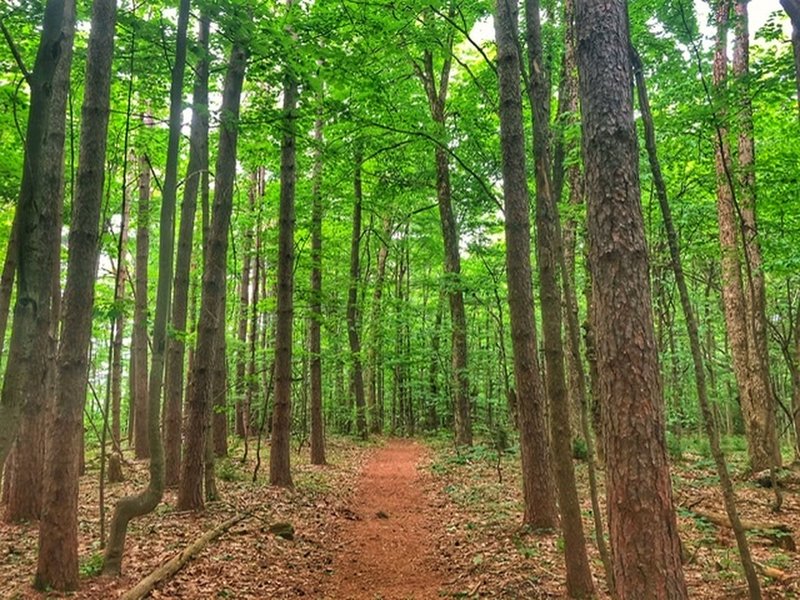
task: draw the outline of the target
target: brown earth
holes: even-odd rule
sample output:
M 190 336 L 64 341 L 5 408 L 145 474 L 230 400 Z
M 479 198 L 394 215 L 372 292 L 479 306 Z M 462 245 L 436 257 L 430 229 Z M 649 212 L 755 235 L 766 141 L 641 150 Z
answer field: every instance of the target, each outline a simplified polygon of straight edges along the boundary
M 437 525 L 425 494 L 425 477 L 418 468 L 426 457 L 427 450 L 416 441 L 392 440 L 384 447 L 376 450 L 363 469 L 352 501 L 353 521 L 347 526 L 341 528 L 342 544 L 333 565 L 334 571 L 324 598 L 340 600 L 401 600 L 438 598 L 443 579 L 436 539 Z

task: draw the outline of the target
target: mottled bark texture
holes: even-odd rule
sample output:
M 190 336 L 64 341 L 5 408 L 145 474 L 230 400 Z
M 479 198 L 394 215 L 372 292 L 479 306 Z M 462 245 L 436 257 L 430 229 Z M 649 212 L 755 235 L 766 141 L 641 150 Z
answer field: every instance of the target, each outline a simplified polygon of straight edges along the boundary
M 184 371 L 191 264 L 198 192 L 204 175 L 208 169 L 208 132 L 209 126 L 208 103 L 208 85 L 210 61 L 208 44 L 210 21 L 205 15 L 200 18 L 197 41 L 198 49 L 192 105 L 192 116 L 189 159 L 181 209 L 171 312 L 171 333 L 167 341 L 164 387 L 164 412 L 165 484 L 172 487 L 178 483 L 181 459 L 181 432 L 183 417 L 182 407 L 184 380 Z
M 653 322 L 646 241 L 640 199 L 638 147 L 632 104 L 627 4 L 622 0 L 577 0 L 576 5 L 578 61 L 588 213 L 589 263 L 593 278 L 592 300 L 607 467 L 606 484 L 616 595 L 620 600 L 645 599 L 687 599 L 665 442 L 663 400 Z
M 86 69 L 86 90 L 82 106 L 79 158 L 69 238 L 69 255 L 64 300 L 63 324 L 58 349 L 56 398 L 47 427 L 47 436 L 43 502 L 39 533 L 39 550 L 35 586 L 39 589 L 74 590 L 79 584 L 78 530 L 79 461 L 82 446 L 83 412 L 87 391 L 89 347 L 92 333 L 92 318 L 99 247 L 100 216 L 103 197 L 112 65 L 117 9 L 116 0 L 95 0 L 92 7 L 91 30 L 88 43 Z
M 228 236 L 233 202 L 241 93 L 246 65 L 246 50 L 236 43 L 232 48 L 224 86 L 221 114 L 219 151 L 215 171 L 214 201 L 207 243 L 195 356 L 190 375 L 191 384 L 187 396 L 183 455 L 177 505 L 180 510 L 201 510 L 204 505 L 203 489 L 205 450 L 213 403 L 214 375 L 219 347 L 219 329 L 224 327 L 224 305 L 226 283 Z
M 508 293 L 515 378 L 518 401 L 524 500 L 525 505 L 524 522 L 535 529 L 550 529 L 558 525 L 546 420 L 546 399 L 540 374 L 537 350 L 532 282 L 529 190 L 527 184 L 522 104 L 520 85 L 521 58 L 517 41 L 517 8 L 503 0 L 498 0 L 495 27 L 498 51 L 497 60 L 500 97 L 500 128 L 505 207 L 505 226 Z

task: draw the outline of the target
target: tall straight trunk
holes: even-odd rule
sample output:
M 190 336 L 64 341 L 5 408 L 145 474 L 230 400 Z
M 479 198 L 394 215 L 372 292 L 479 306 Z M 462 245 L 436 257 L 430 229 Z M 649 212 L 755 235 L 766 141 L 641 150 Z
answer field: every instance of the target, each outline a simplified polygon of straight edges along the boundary
M 762 598 L 759 580 L 752 560 L 746 535 L 737 511 L 735 493 L 723 452 L 720 446 L 720 440 L 708 395 L 705 370 L 697 320 L 688 290 L 682 264 L 677 233 L 674 226 L 665 183 L 657 153 L 655 132 L 641 60 L 636 50 L 632 48 L 632 56 L 639 106 L 644 126 L 645 142 L 657 197 L 667 234 L 672 269 L 674 274 L 686 323 L 693 363 L 697 393 L 704 424 L 719 478 L 726 512 L 733 528 L 751 599 L 756 600 Z
M 792 24 L 792 42 L 794 58 L 795 74 L 798 111 L 798 118 L 800 118 L 800 0 L 780 0 L 784 9 L 789 16 Z
M 422 82 L 428 99 L 431 116 L 441 139 L 435 148 L 436 182 L 437 197 L 445 252 L 444 262 L 445 284 L 447 289 L 451 316 L 452 340 L 451 352 L 455 434 L 457 445 L 472 446 L 472 430 L 469 391 L 467 329 L 463 292 L 461 281 L 461 268 L 458 226 L 453 212 L 449 160 L 446 144 L 446 105 L 452 58 L 453 37 L 450 33 L 444 41 L 444 58 L 440 73 L 435 73 L 433 56 L 430 51 L 426 51 L 423 58 L 423 68 L 418 69 L 417 74 Z
M 496 7 L 496 29 L 498 77 L 500 96 L 500 128 L 505 210 L 505 226 L 508 293 L 515 380 L 518 398 L 519 421 L 524 501 L 524 523 L 535 529 L 552 529 L 558 524 L 546 421 L 546 401 L 538 363 L 532 282 L 529 191 L 527 183 L 522 105 L 520 85 L 521 58 L 517 38 L 517 8 L 502 0 L 498 0 Z
M 118 309 L 114 331 L 111 366 L 112 370 L 111 389 L 111 434 L 115 444 L 119 445 L 121 438 L 121 411 L 122 389 L 122 354 L 124 337 L 125 317 L 125 311 Z M 116 268 L 115 285 L 118 303 L 122 303 L 125 298 L 125 291 L 128 280 L 128 273 L 126 257 L 130 218 L 130 205 L 126 198 L 122 216 L 119 243 L 119 247 L 122 251 L 117 258 L 118 263 Z M 127 194 L 127 190 L 123 190 L 123 194 Z
M 311 280 L 311 293 L 309 330 L 310 376 L 310 411 L 311 423 L 310 442 L 311 464 L 326 465 L 324 420 L 323 415 L 323 397 L 321 343 L 322 305 L 322 270 L 323 258 L 322 249 L 323 245 L 322 228 L 324 211 L 322 193 L 323 163 L 323 143 L 322 95 L 320 92 L 318 111 L 314 126 L 314 163 L 312 177 L 312 203 Z
M 64 301 L 64 318 L 58 353 L 57 394 L 47 429 L 44 494 L 39 534 L 39 551 L 35 584 L 38 589 L 75 590 L 79 583 L 78 536 L 79 458 L 81 450 L 83 418 L 88 372 L 88 354 L 92 331 L 92 317 L 99 246 L 100 213 L 102 205 L 110 102 L 110 91 L 117 9 L 116 0 L 94 0 L 92 10 L 91 29 L 87 51 L 86 76 L 86 92 L 83 100 L 79 160 L 69 239 L 69 256 Z
M 565 554 L 567 592 L 571 598 L 587 598 L 593 596 L 593 584 L 588 558 L 572 458 L 571 412 L 567 393 L 562 336 L 562 299 L 559 281 L 559 271 L 562 246 L 559 212 L 551 181 L 550 128 L 549 124 L 551 92 L 545 64 L 541 33 L 539 0 L 526 0 L 526 34 L 530 72 L 529 93 L 533 119 L 533 147 L 535 164 L 537 249 L 543 331 L 546 388 L 549 401 L 553 464 L 557 487 Z
M 131 392 L 133 421 L 133 436 L 136 458 L 146 458 L 150 455 L 147 431 L 148 419 L 147 381 L 148 365 L 148 272 L 150 237 L 149 233 L 150 219 L 150 192 L 151 184 L 149 161 L 145 154 L 140 154 L 139 159 L 139 174 L 136 237 L 135 280 L 135 298 L 131 353 L 132 388 Z
M 352 381 L 355 395 L 356 423 L 357 434 L 364 440 L 368 437 L 366 417 L 364 383 L 361 355 L 361 346 L 358 323 L 358 291 L 360 283 L 360 245 L 363 195 L 362 188 L 362 154 L 361 141 L 357 141 L 355 155 L 354 186 L 354 201 L 351 242 L 349 284 L 347 306 L 347 313 L 348 337 L 351 355 Z
M 722 295 L 726 325 L 748 443 L 748 451 L 751 469 L 758 471 L 780 464 L 770 384 L 764 376 L 764 366 L 758 354 L 750 310 L 755 303 L 746 298 L 746 288 L 742 275 L 742 251 L 746 255 L 744 260 L 749 284 L 753 279 L 751 253 L 752 245 L 743 240 L 741 234 L 749 235 L 746 226 L 741 228 L 737 209 L 744 215 L 744 205 L 737 208 L 735 182 L 732 173 L 733 166 L 727 138 L 728 132 L 724 123 L 728 113 L 724 102 L 716 115 L 719 123 L 715 133 L 715 163 L 717 178 L 717 207 L 721 253 Z M 716 94 L 722 99 L 727 92 L 727 34 L 731 4 L 731 0 L 719 0 L 715 14 L 717 30 L 713 75 L 713 82 Z M 752 287 L 753 299 L 757 295 Z
M 622 600 L 643 598 L 676 600 L 688 597 L 683 571 L 664 431 L 663 399 L 653 322 L 647 251 L 640 197 L 638 150 L 631 91 L 633 81 L 630 63 L 627 3 L 623 0 L 577 0 L 576 11 L 583 147 L 588 207 L 589 261 L 593 279 L 593 316 L 607 463 L 606 483 L 616 596 Z
M 184 446 L 177 505 L 180 510 L 198 510 L 204 507 L 203 486 L 205 447 L 212 407 L 217 353 L 221 350 L 218 331 L 224 327 L 224 303 L 226 288 L 228 233 L 231 217 L 236 170 L 236 160 L 240 103 L 246 63 L 246 52 L 240 44 L 234 44 L 231 51 L 224 87 L 221 111 L 220 140 L 216 169 L 214 199 L 207 243 L 195 357 L 189 377 L 192 382 L 187 395 Z
M 40 519 L 42 501 L 46 415 L 54 391 L 53 387 L 60 307 L 60 258 L 61 242 L 60 227 L 64 196 L 64 149 L 66 129 L 66 112 L 72 57 L 72 44 L 75 22 L 74 4 L 70 2 L 65 7 L 63 30 L 65 42 L 62 57 L 54 74 L 51 95 L 51 125 L 46 137 L 42 166 L 43 177 L 42 188 L 44 196 L 55 199 L 57 219 L 53 240 L 52 257 L 54 261 L 52 273 L 50 304 L 51 325 L 48 342 L 46 375 L 38 394 L 31 396 L 23 410 L 18 435 L 6 465 L 4 484 L 5 501 L 6 505 L 4 519 L 11 522 Z M 4 268 L 10 269 L 8 293 L 10 297 L 17 257 L 14 253 L 10 261 L 8 255 Z M 8 252 L 16 253 L 18 236 L 16 231 L 18 222 L 15 216 Z M 7 317 L 8 304 L 1 309 Z
M 381 314 L 387 262 L 389 251 L 389 242 L 392 232 L 391 224 L 387 218 L 384 223 L 377 261 L 377 270 L 373 293 L 369 324 L 370 323 L 368 349 L 367 404 L 370 433 L 381 433 L 380 408 L 378 403 L 382 404 L 383 399 L 378 393 L 378 374 L 382 370 L 381 357 L 381 349 L 383 336 Z
M 227 340 L 225 324 L 226 320 L 226 300 L 224 295 L 220 311 L 219 324 L 217 328 L 212 374 L 211 413 L 211 429 L 213 442 L 212 446 L 211 469 L 207 469 L 207 481 L 214 476 L 213 464 L 213 457 L 225 457 L 228 453 L 228 433 L 227 392 L 228 379 L 227 366 Z M 217 496 L 210 492 L 207 485 L 206 498 L 211 499 Z
M 71 54 L 66 49 L 73 36 L 64 36 L 65 25 L 73 11 L 73 0 L 48 0 L 45 6 L 42 32 L 34 66 L 29 78 L 30 96 L 22 179 L 17 208 L 18 238 L 16 247 L 17 277 L 17 293 L 6 367 L 0 399 L 0 464 L 4 464 L 17 435 L 22 409 L 43 391 L 50 324 L 50 305 L 53 271 L 55 267 L 53 240 L 58 234 L 58 200 L 56 196 L 46 194 L 45 178 L 54 176 L 44 170 L 55 163 L 48 159 L 48 138 L 53 128 L 60 127 L 54 122 L 53 103 L 53 87 L 60 61 L 71 61 Z M 65 114 L 58 114 L 54 120 L 65 119 Z
M 160 428 L 161 396 L 164 372 L 164 360 L 173 273 L 174 247 L 174 228 L 182 105 L 182 97 L 187 48 L 187 32 L 190 9 L 190 0 L 181 0 L 179 5 L 175 60 L 173 64 L 170 92 L 170 106 L 167 156 L 160 219 L 160 230 L 157 292 L 153 330 L 152 361 L 148 379 L 147 401 L 148 405 L 148 438 L 150 454 L 149 479 L 147 487 L 137 494 L 124 497 L 117 502 L 109 528 L 109 539 L 104 556 L 103 573 L 108 574 L 120 574 L 125 539 L 129 520 L 152 512 L 161 500 L 164 490 L 164 452 Z M 137 368 L 137 378 L 143 377 L 143 373 Z
M 756 211 L 755 151 L 752 98 L 750 89 L 749 50 L 748 0 L 735 0 L 735 32 L 733 70 L 738 107 L 736 113 L 738 129 L 738 196 L 745 264 L 746 283 L 745 304 L 747 311 L 749 377 L 752 382 L 752 402 L 765 426 L 765 447 L 772 461 L 764 467 L 780 466 L 781 460 L 776 424 L 776 403 L 770 377 L 767 322 L 766 315 L 766 295 L 762 256 L 758 234 Z
M 192 104 L 193 108 L 190 141 L 190 152 L 181 210 L 173 291 L 171 323 L 172 332 L 167 341 L 165 374 L 164 379 L 164 412 L 165 485 L 175 486 L 179 480 L 181 457 L 181 430 L 183 418 L 182 409 L 184 378 L 185 348 L 192 254 L 198 192 L 204 175 L 208 169 L 208 132 L 209 126 L 208 103 L 208 87 L 210 60 L 209 51 L 209 39 L 210 21 L 207 15 L 201 15 L 198 31 L 198 54 Z
M 283 90 L 283 118 L 284 124 L 281 146 L 279 228 L 277 278 L 277 307 L 275 351 L 275 368 L 274 401 L 272 419 L 272 442 L 270 456 L 270 485 L 293 488 L 290 463 L 291 417 L 293 321 L 294 253 L 296 166 L 296 145 L 298 80 L 290 65 L 286 65 Z M 294 0 L 287 0 L 287 12 L 293 9 Z
M 239 285 L 239 299 L 238 306 L 239 310 L 237 330 L 238 349 L 236 359 L 236 388 L 237 398 L 235 412 L 235 435 L 246 438 L 248 434 L 248 427 L 247 411 L 245 407 L 248 384 L 247 378 L 248 336 L 248 324 L 250 319 L 251 303 L 251 268 L 257 259 L 253 254 L 253 227 L 248 227 L 245 235 L 242 252 L 242 267 Z M 248 217 L 252 218 L 255 212 L 255 205 L 258 186 L 258 169 L 250 174 L 249 201 L 249 208 Z M 252 306 L 254 307 L 257 301 L 257 296 L 254 292 Z

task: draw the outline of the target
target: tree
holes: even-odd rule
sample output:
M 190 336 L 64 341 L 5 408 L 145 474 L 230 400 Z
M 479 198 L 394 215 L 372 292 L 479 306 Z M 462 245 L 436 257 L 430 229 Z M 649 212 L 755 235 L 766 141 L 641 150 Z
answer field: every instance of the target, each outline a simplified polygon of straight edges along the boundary
M 637 140 L 632 104 L 627 5 L 624 1 L 576 0 L 576 17 L 583 145 L 588 209 L 589 263 L 592 274 L 593 327 L 595 331 L 607 467 L 607 495 L 616 595 L 620 598 L 687 598 L 687 590 L 683 575 L 665 440 L 662 390 L 652 316 L 647 251 L 640 201 Z
M 40 589 L 74 590 L 78 585 L 78 519 L 79 467 L 88 366 L 88 353 L 92 331 L 92 313 L 94 302 L 94 287 L 97 269 L 100 216 L 104 189 L 111 78 L 117 11 L 116 0 L 94 0 L 92 8 L 91 29 L 87 51 L 86 90 L 83 103 L 79 161 L 69 240 L 69 259 L 64 298 L 64 317 L 58 353 L 57 394 L 47 429 L 44 496 L 39 535 L 39 554 L 35 585 Z
M 228 236 L 234 195 L 240 102 L 247 57 L 245 49 L 238 43 L 232 46 L 224 88 L 221 112 L 220 139 L 216 169 L 213 211 L 208 236 L 195 357 L 189 377 L 191 382 L 186 404 L 187 413 L 181 474 L 177 505 L 182 510 L 199 510 L 203 508 L 203 469 L 211 418 L 214 371 L 218 351 L 223 351 L 218 342 L 219 329 L 224 328 L 224 302 L 226 291 L 226 279 Z
M 800 2 L 797 0 L 781 0 L 781 3 L 786 12 L 790 17 L 792 24 L 792 44 L 794 53 L 795 75 L 797 89 L 798 111 L 798 116 L 800 119 Z
M 525 507 L 524 522 L 535 529 L 553 529 L 557 523 L 554 488 L 552 479 L 545 409 L 546 399 L 539 371 L 533 301 L 530 228 L 530 211 L 526 172 L 520 79 L 521 59 L 517 42 L 517 8 L 502 0 L 498 0 L 496 16 L 497 66 L 500 95 L 500 126 L 503 180 L 504 184 L 506 253 L 509 305 L 515 381 L 518 399 L 520 439 Z

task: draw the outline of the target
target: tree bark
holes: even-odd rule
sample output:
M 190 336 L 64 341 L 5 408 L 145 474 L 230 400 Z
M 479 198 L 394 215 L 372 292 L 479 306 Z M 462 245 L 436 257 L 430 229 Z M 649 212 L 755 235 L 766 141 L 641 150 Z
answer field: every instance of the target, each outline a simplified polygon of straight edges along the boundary
M 73 5 L 72 0 L 48 0 L 44 10 L 43 26 L 36 58 L 29 82 L 30 93 L 24 162 L 16 219 L 18 223 L 17 262 L 17 291 L 8 356 L 0 401 L 0 464 L 4 464 L 17 435 L 21 412 L 28 402 L 43 391 L 50 324 L 50 305 L 54 264 L 53 239 L 59 235 L 57 197 L 45 195 L 45 178 L 54 176 L 45 172 L 48 148 L 47 140 L 53 126 L 53 84 L 60 61 L 69 59 L 65 49 L 72 36 L 64 36 L 65 23 Z M 58 114 L 58 120 L 66 117 Z
M 78 534 L 79 458 L 81 450 L 83 418 L 88 372 L 88 355 L 92 331 L 92 317 L 99 248 L 99 231 L 104 182 L 112 66 L 117 9 L 116 0 L 94 0 L 92 8 L 91 30 L 88 44 L 86 70 L 86 92 L 83 100 L 79 160 L 69 239 L 69 256 L 64 301 L 64 317 L 58 352 L 57 394 L 47 429 L 44 494 L 39 534 L 39 551 L 35 585 L 39 589 L 74 590 L 79 584 Z
M 170 110 L 166 169 L 160 217 L 159 268 L 153 333 L 152 360 L 148 381 L 147 399 L 148 405 L 148 438 L 150 453 L 149 478 L 147 487 L 137 494 L 124 497 L 117 502 L 109 528 L 109 539 L 104 556 L 103 573 L 117 576 L 120 572 L 128 524 L 132 519 L 152 512 L 161 500 L 164 490 L 164 451 L 160 429 L 161 390 L 164 373 L 164 359 L 173 272 L 174 246 L 174 228 L 182 104 L 182 96 L 187 47 L 187 32 L 191 0 L 181 0 L 179 7 L 175 60 L 173 64 L 170 92 Z M 143 377 L 143 372 L 136 368 L 137 379 Z
M 205 448 L 213 403 L 214 375 L 218 353 L 221 349 L 219 341 L 219 330 L 224 327 L 224 302 L 226 290 L 227 251 L 235 181 L 240 103 L 246 63 L 246 52 L 240 44 L 233 44 L 224 86 L 220 130 L 220 141 L 216 169 L 213 210 L 207 243 L 195 357 L 189 377 L 192 383 L 187 395 L 184 446 L 177 505 L 180 510 L 201 510 L 204 506 L 203 487 Z
M 210 62 L 209 49 L 210 20 L 204 13 L 200 20 L 198 31 L 198 54 L 192 104 L 193 108 L 190 141 L 190 151 L 181 210 L 173 291 L 171 323 L 172 332 L 167 341 L 164 387 L 164 412 L 165 484 L 172 487 L 179 482 L 181 458 L 181 431 L 183 419 L 182 403 L 183 397 L 185 353 L 188 315 L 188 302 L 193 242 L 198 192 L 204 175 L 208 170 L 208 132 L 209 126 L 208 103 L 208 86 Z
M 622 0 L 577 0 L 576 5 L 577 40 L 584 157 L 588 206 L 589 262 L 593 280 L 593 315 L 607 463 L 606 483 L 616 596 L 621 599 L 682 599 L 688 597 L 683 571 L 664 432 L 663 398 L 653 324 L 647 250 L 640 200 L 638 149 L 631 94 L 632 74 L 630 65 L 627 3 Z
M 272 419 L 272 440 L 270 456 L 270 485 L 293 488 L 290 463 L 292 370 L 293 323 L 294 251 L 296 167 L 296 146 L 298 79 L 291 66 L 286 65 L 283 90 L 283 117 L 284 125 L 281 144 L 279 227 L 277 278 L 277 317 L 276 324 L 274 401 Z M 287 0 L 287 11 L 292 11 L 295 0 Z
M 738 514 L 734 489 L 723 452 L 708 395 L 704 364 L 697 320 L 691 301 L 683 269 L 677 233 L 673 221 L 666 188 L 657 153 L 655 132 L 641 60 L 636 50 L 632 48 L 632 58 L 640 111 L 644 127 L 645 143 L 657 196 L 667 234 L 672 269 L 674 274 L 686 323 L 693 363 L 697 393 L 704 424 L 719 478 L 729 525 L 734 532 L 751 599 L 755 600 L 762 598 L 760 585 L 750 552 L 745 530 Z
M 545 383 L 549 401 L 553 464 L 564 540 L 567 592 L 570 598 L 589 598 L 595 593 L 588 558 L 572 457 L 571 412 L 567 393 L 562 336 L 562 299 L 558 278 L 562 245 L 558 207 L 551 183 L 550 125 L 550 104 L 551 92 L 543 55 L 539 0 L 526 0 L 526 36 L 530 71 L 529 92 L 533 121 L 533 146 L 535 165 L 536 192 L 537 262 L 539 272 L 545 367 Z
M 505 208 L 505 224 L 508 295 L 515 377 L 518 401 L 524 500 L 525 506 L 524 523 L 535 529 L 552 529 L 558 524 L 546 421 L 546 401 L 538 363 L 532 283 L 529 192 L 527 183 L 522 105 L 520 85 L 521 58 L 517 38 L 517 8 L 504 0 L 498 0 L 496 7 L 496 38 L 498 50 L 497 62 L 500 97 L 500 131 Z

